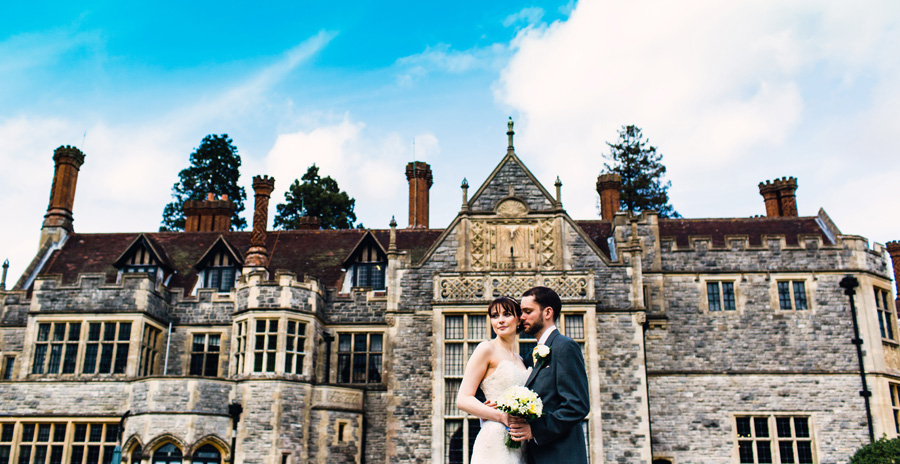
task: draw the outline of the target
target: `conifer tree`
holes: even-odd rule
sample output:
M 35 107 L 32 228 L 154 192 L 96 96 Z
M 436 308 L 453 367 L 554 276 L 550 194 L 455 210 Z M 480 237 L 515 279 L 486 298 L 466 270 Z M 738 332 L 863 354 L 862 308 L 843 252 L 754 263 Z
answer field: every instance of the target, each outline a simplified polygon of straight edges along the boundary
M 314 163 L 301 178 L 293 183 L 285 194 L 285 202 L 277 205 L 277 213 L 274 219 L 274 227 L 286 230 L 297 229 L 300 225 L 300 218 L 306 216 L 314 216 L 320 219 L 322 229 L 344 229 L 353 228 L 356 217 L 354 212 L 355 200 L 339 188 L 337 181 L 329 176 L 319 177 L 319 169 Z
M 184 202 L 188 200 L 204 200 L 209 192 L 218 195 L 227 194 L 229 199 L 235 203 L 236 209 L 231 219 L 232 229 L 243 230 L 247 225 L 246 220 L 238 215 L 245 209 L 246 191 L 238 185 L 240 174 L 241 159 L 237 149 L 227 134 L 218 135 L 212 134 L 205 136 L 200 145 L 190 156 L 190 166 L 179 172 L 179 181 L 174 184 L 172 190 L 173 201 L 165 206 L 160 230 L 181 231 L 185 228 Z
M 606 143 L 612 149 L 605 157 L 612 162 L 603 164 L 608 172 L 619 174 L 622 180 L 622 190 L 620 196 L 621 210 L 637 213 L 643 210 L 657 210 L 661 217 L 681 217 L 669 203 L 667 191 L 672 182 L 662 180 L 667 168 L 662 163 L 662 156 L 643 136 L 640 128 L 630 124 L 618 131 L 619 137 L 616 143 Z

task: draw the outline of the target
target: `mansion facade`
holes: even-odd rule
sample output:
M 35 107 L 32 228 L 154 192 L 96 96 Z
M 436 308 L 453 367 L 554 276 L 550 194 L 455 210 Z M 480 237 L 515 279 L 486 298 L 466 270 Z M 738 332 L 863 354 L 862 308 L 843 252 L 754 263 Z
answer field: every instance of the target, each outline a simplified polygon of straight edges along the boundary
M 429 228 L 430 165 L 409 162 L 409 227 L 374 230 L 320 230 L 316 218 L 308 218 L 301 230 L 267 231 L 268 204 L 276 179 L 254 177 L 255 206 L 252 232 L 229 231 L 234 204 L 225 196 L 185 202 L 185 232 L 79 233 L 73 229 L 74 194 L 85 154 L 68 145 L 54 151 L 55 175 L 36 257 L 16 283 L 0 292 L 0 464 L 109 463 L 118 443 L 128 463 L 466 463 L 481 422 L 454 407 L 466 360 L 477 344 L 491 336 L 486 307 L 498 295 L 518 296 L 536 284 L 554 288 L 564 301 L 559 330 L 582 345 L 591 396 L 591 411 L 581 424 L 592 463 L 843 463 L 873 435 L 895 437 L 900 431 L 900 339 L 889 260 L 900 270 L 900 242 L 881 245 L 840 231 L 823 210 L 812 216 L 798 216 L 794 177 L 758 184 L 767 215 L 753 218 L 666 219 L 649 210 L 635 216 L 619 210 L 620 178 L 606 173 L 597 179 L 602 219 L 573 220 L 563 207 L 559 180 L 551 194 L 515 154 L 511 122 L 506 155 L 472 195 L 463 180 L 460 212 L 444 229 Z M 522 337 L 519 351 L 529 354 L 535 340 Z

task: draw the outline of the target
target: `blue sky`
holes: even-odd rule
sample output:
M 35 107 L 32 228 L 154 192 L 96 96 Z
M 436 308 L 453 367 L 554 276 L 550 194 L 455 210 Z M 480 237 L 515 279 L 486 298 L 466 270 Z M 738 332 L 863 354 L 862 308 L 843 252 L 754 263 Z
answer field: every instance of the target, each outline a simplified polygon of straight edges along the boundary
M 900 98 L 900 7 L 896 2 L 778 1 L 588 2 L 264 2 L 260 4 L 195 2 L 143 5 L 115 2 L 12 3 L 0 6 L 0 206 L 13 226 L 0 229 L 0 259 L 10 257 L 13 281 L 34 254 L 50 187 L 53 148 L 66 143 L 82 147 L 88 157 L 80 175 L 74 214 L 79 232 L 155 231 L 177 174 L 206 133 L 229 133 L 243 158 L 242 183 L 248 189 L 253 174 L 276 176 L 275 204 L 289 184 L 315 162 L 357 200 L 357 214 L 366 227 L 385 227 L 394 214 L 403 227 L 407 210 L 405 163 L 416 157 L 434 168 L 431 226 L 447 226 L 459 209 L 459 184 L 465 176 L 476 189 L 505 153 L 507 117 L 515 118 L 517 152 L 547 187 L 561 176 L 564 206 L 575 219 L 597 217 L 594 180 L 603 168 L 605 144 L 622 124 L 637 124 L 665 157 L 673 207 L 687 217 L 744 217 L 765 213 L 756 185 L 774 177 L 797 176 L 800 215 L 813 215 L 823 206 L 843 231 L 881 242 L 900 239 L 900 221 L 889 210 L 900 173 L 896 159 Z

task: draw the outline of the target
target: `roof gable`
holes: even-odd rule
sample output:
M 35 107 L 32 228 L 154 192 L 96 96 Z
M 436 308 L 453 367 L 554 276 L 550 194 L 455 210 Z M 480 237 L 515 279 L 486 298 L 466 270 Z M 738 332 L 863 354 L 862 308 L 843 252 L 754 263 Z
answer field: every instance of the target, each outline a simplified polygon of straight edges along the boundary
M 165 253 L 164 249 L 155 241 L 149 235 L 141 233 L 136 237 L 121 255 L 117 258 L 113 264 L 115 268 L 120 269 L 129 265 L 157 265 L 168 270 L 173 269 L 171 261 Z
M 524 202 L 528 207 L 530 211 L 551 211 L 556 209 L 557 205 L 555 200 L 511 149 L 510 150 L 478 190 L 468 202 L 468 207 L 471 212 L 494 212 L 498 204 L 504 199 L 515 198 Z
M 207 266 L 207 262 L 221 253 L 223 253 L 230 257 L 233 263 L 239 267 L 243 265 L 243 257 L 239 250 L 233 246 L 221 234 L 216 240 L 206 251 L 194 265 L 194 269 L 199 270 Z
M 371 231 L 367 231 L 360 239 L 353 249 L 343 261 L 342 264 L 345 268 L 357 262 L 381 262 L 388 261 L 385 250 L 372 233 Z

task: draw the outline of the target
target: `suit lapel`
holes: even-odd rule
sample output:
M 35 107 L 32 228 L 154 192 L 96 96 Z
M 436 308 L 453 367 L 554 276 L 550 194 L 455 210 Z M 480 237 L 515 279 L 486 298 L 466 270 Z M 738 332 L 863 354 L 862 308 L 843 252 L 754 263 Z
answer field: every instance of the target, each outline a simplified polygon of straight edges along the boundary
M 536 377 L 538 372 L 543 368 L 545 363 L 547 362 L 547 358 L 542 358 L 537 362 L 527 380 L 526 381 L 525 386 L 528 387 L 532 384 Z M 558 329 L 552 332 L 548 337 L 546 344 L 549 348 L 559 332 Z M 552 348 L 551 352 L 550 356 L 552 356 Z

